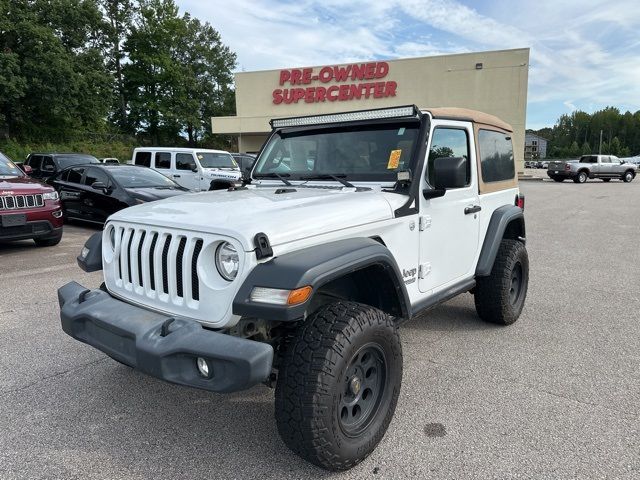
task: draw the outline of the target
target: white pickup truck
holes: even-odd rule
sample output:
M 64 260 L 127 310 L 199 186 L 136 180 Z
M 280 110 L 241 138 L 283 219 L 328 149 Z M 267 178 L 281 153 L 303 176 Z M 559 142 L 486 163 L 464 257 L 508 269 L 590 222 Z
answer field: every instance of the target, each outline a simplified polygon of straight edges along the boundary
M 634 179 L 637 172 L 637 165 L 618 158 L 612 155 L 585 155 L 576 161 L 551 161 L 548 166 L 547 175 L 555 181 L 561 182 L 570 177 L 576 183 L 584 183 L 590 178 L 601 178 L 605 183 L 613 179 L 619 179 L 625 182 L 630 182 Z

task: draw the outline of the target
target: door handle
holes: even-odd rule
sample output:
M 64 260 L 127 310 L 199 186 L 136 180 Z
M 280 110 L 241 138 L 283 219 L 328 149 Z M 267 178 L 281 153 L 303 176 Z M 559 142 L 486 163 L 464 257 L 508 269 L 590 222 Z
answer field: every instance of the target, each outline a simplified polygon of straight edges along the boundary
M 469 206 L 465 207 L 464 211 L 465 215 L 479 212 L 481 210 L 481 206 L 479 205 L 471 205 L 473 206 Z
M 180 178 L 180 175 L 173 175 L 174 178 Z

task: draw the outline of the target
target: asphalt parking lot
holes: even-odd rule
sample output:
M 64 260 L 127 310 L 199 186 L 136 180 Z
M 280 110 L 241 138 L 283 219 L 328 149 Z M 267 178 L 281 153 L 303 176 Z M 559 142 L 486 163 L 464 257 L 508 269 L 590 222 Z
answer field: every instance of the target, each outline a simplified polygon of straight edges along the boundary
M 73 278 L 86 286 L 99 286 L 101 273 L 85 274 L 74 263 L 85 238 L 96 230 L 78 225 L 67 225 L 63 242 L 57 247 L 37 250 L 31 241 L 0 247 L 0 273 L 3 291 L 0 307 L 0 478 L 125 478 L 129 479 L 224 478 L 505 478 L 640 478 L 640 191 L 640 177 L 631 183 L 591 181 L 587 183 L 521 182 L 521 190 L 526 196 L 527 237 L 531 268 L 529 292 L 523 315 L 515 325 L 506 328 L 483 324 L 476 316 L 471 295 L 460 296 L 403 326 L 404 374 L 401 396 L 393 423 L 376 451 L 364 462 L 347 473 L 331 474 L 309 465 L 288 451 L 278 437 L 273 416 L 273 390 L 259 386 L 247 392 L 225 396 L 178 387 L 141 375 L 65 335 L 59 325 L 56 289 Z

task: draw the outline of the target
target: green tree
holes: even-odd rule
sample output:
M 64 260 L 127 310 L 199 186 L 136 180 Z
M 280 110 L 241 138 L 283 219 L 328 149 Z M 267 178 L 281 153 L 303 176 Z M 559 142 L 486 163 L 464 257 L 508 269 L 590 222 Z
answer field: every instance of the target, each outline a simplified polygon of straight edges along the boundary
M 613 155 L 619 155 L 621 150 L 621 145 L 619 140 L 617 136 L 616 135 L 611 142 L 610 147 L 610 151 L 609 153 Z
M 36 137 L 40 139 L 64 138 L 79 130 L 99 130 L 104 129 L 108 103 L 104 96 L 110 81 L 104 68 L 101 53 L 98 47 L 100 35 L 101 16 L 92 0 L 0 0 L 0 48 L 1 56 L 0 83 L 3 95 L 0 101 L 0 116 L 5 128 L 11 136 L 24 137 Z
M 577 157 L 580 155 L 581 151 L 577 141 L 574 140 L 570 146 L 568 153 L 570 157 Z
M 590 145 L 586 142 L 585 141 L 582 145 L 581 150 L 581 155 L 588 155 L 592 153 Z
M 206 23 L 202 23 L 188 15 L 179 16 L 178 9 L 173 0 L 142 0 L 138 17 L 125 44 L 125 49 L 129 61 L 123 68 L 130 111 L 130 117 L 138 131 L 147 135 L 153 143 L 174 142 L 184 133 L 192 145 L 202 136 L 211 115 L 217 114 L 229 108 L 232 77 L 231 70 L 235 64 L 235 54 L 222 44 L 218 32 Z
M 104 54 L 106 67 L 114 78 L 112 85 L 113 96 L 110 120 L 122 131 L 131 131 L 131 126 L 128 120 L 128 112 L 126 92 L 124 83 L 123 64 L 125 60 L 124 43 L 131 30 L 136 12 L 137 4 L 130 0 L 98 0 L 104 16 Z

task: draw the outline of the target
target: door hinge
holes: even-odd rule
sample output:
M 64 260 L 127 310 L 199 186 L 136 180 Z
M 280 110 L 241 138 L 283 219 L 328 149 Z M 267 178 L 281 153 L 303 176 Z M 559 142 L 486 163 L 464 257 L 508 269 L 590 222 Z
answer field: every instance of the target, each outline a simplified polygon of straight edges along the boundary
M 419 264 L 418 274 L 418 278 L 423 279 L 431 272 L 431 264 L 429 263 Z
M 431 226 L 432 221 L 430 216 L 420 216 L 419 219 L 419 231 L 423 231 Z

